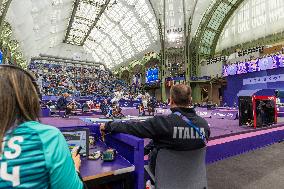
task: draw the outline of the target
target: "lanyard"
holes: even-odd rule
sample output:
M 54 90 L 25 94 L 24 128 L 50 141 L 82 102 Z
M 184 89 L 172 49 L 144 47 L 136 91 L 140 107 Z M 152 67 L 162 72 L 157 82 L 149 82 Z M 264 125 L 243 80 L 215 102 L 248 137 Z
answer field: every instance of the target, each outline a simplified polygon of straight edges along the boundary
M 206 139 L 205 134 L 199 129 L 201 128 L 199 128 L 193 124 L 190 120 L 179 112 L 174 112 L 174 114 L 179 116 L 180 117 L 186 122 L 188 126 L 194 129 L 199 135 L 206 145 Z

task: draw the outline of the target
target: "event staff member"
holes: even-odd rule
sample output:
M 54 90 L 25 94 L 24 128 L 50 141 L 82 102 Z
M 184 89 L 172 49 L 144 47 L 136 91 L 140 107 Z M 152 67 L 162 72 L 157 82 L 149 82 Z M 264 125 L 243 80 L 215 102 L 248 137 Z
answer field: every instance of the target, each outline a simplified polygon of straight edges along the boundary
M 32 75 L 18 67 L 10 65 L 0 65 L 0 155 L 0 188 L 10 189 L 11 188 L 44 188 L 57 189 L 62 188 L 75 189 L 79 189 L 83 188 L 83 184 L 76 170 L 79 171 L 81 161 L 79 155 L 73 154 L 73 161 L 70 151 L 64 138 L 60 131 L 54 127 L 42 124 L 38 122 L 39 118 L 40 107 L 36 82 Z
M 148 107 L 147 107 L 149 115 L 152 114 L 154 116 L 156 105 L 156 101 L 154 97 L 153 97 L 149 100 L 148 105 Z
M 100 110 L 101 109 L 103 115 L 107 116 L 109 114 L 111 106 L 110 108 L 110 105 L 108 104 L 108 100 L 106 99 L 105 98 L 103 102 L 100 106 Z
M 105 124 L 101 124 L 100 129 L 103 135 L 106 133 L 120 132 L 134 135 L 143 138 L 148 138 L 153 139 L 151 143 L 147 146 L 146 150 L 150 148 L 150 152 L 149 156 L 150 158 L 149 165 L 152 172 L 154 173 L 157 154 L 159 149 L 164 148 L 183 151 L 189 150 L 193 150 L 205 147 L 206 143 L 201 137 L 198 132 L 188 125 L 180 116 L 175 114 L 176 111 L 180 113 L 191 121 L 201 132 L 208 139 L 210 135 L 210 129 L 206 120 L 198 116 L 193 108 L 190 108 L 191 100 L 191 87 L 181 84 L 172 87 L 170 94 L 170 101 L 172 114 L 165 116 L 156 116 L 147 120 L 143 122 L 109 122 Z
M 68 93 L 64 93 L 63 96 L 62 96 L 57 100 L 57 104 L 56 106 L 58 110 L 64 110 L 65 112 L 64 117 L 68 117 L 72 110 L 68 105 L 69 103 L 67 100 L 67 99 L 69 96 L 69 94 Z

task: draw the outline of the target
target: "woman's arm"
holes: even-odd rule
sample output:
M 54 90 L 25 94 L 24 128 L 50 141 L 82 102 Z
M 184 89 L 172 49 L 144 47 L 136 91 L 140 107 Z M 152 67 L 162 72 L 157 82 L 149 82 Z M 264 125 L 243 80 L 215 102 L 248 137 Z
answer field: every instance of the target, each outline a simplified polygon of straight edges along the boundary
M 45 155 L 46 164 L 49 171 L 50 179 L 50 188 L 53 189 L 62 188 L 75 189 L 79 189 L 83 188 L 83 183 L 78 174 L 75 167 L 70 151 L 63 135 L 58 129 L 54 128 L 42 133 L 41 138 L 43 142 L 43 148 Z M 79 172 L 80 163 L 79 156 L 75 158 L 76 166 Z

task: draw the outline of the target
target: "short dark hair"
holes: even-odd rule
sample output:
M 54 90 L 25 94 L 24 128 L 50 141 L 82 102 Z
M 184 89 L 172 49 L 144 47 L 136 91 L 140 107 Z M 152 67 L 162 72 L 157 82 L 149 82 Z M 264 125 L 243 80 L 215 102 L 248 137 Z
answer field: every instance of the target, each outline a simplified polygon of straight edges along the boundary
M 179 85 L 174 85 L 171 89 L 170 94 L 173 101 L 177 106 L 189 106 L 191 102 L 191 87 L 187 85 L 181 84 L 177 84 Z

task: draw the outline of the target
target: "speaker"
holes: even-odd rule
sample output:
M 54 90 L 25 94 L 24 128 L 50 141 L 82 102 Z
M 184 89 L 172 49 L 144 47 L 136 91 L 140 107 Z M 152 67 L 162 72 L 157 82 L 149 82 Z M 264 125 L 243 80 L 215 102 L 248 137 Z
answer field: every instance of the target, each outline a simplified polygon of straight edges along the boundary
M 249 125 L 252 126 L 253 124 L 254 117 L 253 116 L 253 109 L 252 98 L 249 96 L 240 96 L 238 100 L 239 112 L 239 126 L 245 125 Z

